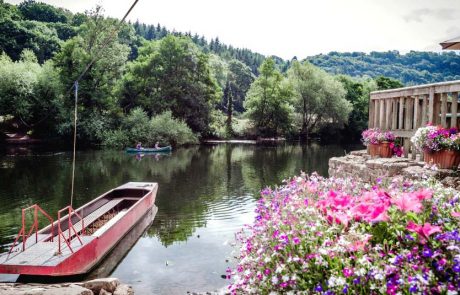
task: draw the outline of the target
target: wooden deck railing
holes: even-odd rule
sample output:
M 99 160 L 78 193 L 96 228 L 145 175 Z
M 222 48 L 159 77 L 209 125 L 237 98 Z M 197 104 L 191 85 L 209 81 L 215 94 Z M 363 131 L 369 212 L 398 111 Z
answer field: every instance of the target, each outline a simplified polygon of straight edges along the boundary
M 398 137 L 403 139 L 405 157 L 411 156 L 414 160 L 416 156 L 416 151 L 410 142 L 410 138 L 420 126 L 424 126 L 428 123 L 435 125 L 441 125 L 445 127 L 459 127 L 460 114 L 458 114 L 458 95 L 460 91 L 460 80 L 430 84 L 380 91 L 371 92 L 369 106 L 369 128 L 378 128 L 391 131 Z

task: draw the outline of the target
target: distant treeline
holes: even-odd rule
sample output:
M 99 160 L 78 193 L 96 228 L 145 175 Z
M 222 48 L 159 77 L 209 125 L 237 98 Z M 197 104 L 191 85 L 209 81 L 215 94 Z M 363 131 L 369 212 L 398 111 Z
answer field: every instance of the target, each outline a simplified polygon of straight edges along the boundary
M 396 79 L 407 85 L 414 85 L 454 80 L 460 80 L 460 55 L 454 52 L 444 52 L 441 54 L 433 52 L 420 52 L 412 51 L 406 54 L 401 54 L 397 51 L 390 51 L 386 52 L 372 52 L 368 54 L 360 52 L 346 53 L 331 52 L 325 55 L 318 55 L 306 58 L 308 61 L 332 74 L 342 74 L 354 77 L 360 77 L 364 76 L 373 77 L 384 76 Z

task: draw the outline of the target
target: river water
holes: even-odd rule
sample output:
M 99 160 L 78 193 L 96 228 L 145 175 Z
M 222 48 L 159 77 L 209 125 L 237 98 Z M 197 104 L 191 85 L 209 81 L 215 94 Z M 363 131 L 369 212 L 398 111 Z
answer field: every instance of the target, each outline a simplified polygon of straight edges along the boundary
M 222 276 L 227 268 L 234 265 L 232 259 L 236 252 L 234 246 L 234 233 L 253 220 L 256 202 L 261 188 L 281 184 L 283 180 L 304 171 L 310 173 L 314 171 L 327 177 L 328 161 L 330 157 L 342 155 L 361 146 L 320 145 L 314 143 L 307 145 L 294 145 L 288 144 L 269 147 L 264 146 L 227 144 L 200 146 L 178 149 L 167 155 L 157 155 L 133 156 L 120 151 L 82 151 L 77 153 L 74 207 L 78 207 L 108 190 L 129 181 L 152 181 L 160 183 L 156 201 L 158 211 L 152 222 L 144 220 L 137 230 L 118 247 L 90 277 L 113 276 L 134 287 L 136 294 L 184 294 L 188 291 L 214 291 L 225 287 L 228 283 Z M 57 210 L 68 205 L 70 198 L 72 154 L 68 152 L 46 152 L 22 150 L 13 150 L 14 155 L 0 155 L 0 244 L 5 252 L 20 228 L 21 208 L 37 203 L 55 218 Z M 15 281 L 18 276 L 0 275 L 0 281 Z

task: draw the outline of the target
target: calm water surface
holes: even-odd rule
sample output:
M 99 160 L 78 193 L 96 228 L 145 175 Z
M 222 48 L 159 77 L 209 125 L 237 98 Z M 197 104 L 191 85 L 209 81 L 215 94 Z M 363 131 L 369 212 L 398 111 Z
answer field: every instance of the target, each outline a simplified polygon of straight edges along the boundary
M 74 207 L 78 207 L 106 191 L 129 181 L 154 181 L 160 183 L 155 206 L 159 207 L 153 222 L 146 217 L 130 237 L 124 240 L 91 276 L 114 276 L 133 286 L 136 294 L 184 294 L 188 291 L 213 291 L 224 287 L 228 282 L 221 278 L 227 267 L 233 267 L 232 258 L 235 254 L 234 235 L 244 224 L 251 223 L 254 217 L 253 213 L 260 188 L 279 184 L 285 179 L 302 171 L 311 172 L 316 171 L 326 177 L 329 157 L 344 155 L 345 151 L 362 148 L 358 146 L 345 147 L 334 145 L 285 145 L 274 147 L 263 147 L 252 145 L 232 145 L 228 144 L 179 149 L 169 155 L 136 157 L 119 151 L 86 151 L 77 153 L 76 183 Z M 0 244 L 5 252 L 7 244 L 12 242 L 19 229 L 21 208 L 37 203 L 55 218 L 57 210 L 66 206 L 69 202 L 70 191 L 71 153 L 44 153 L 23 151 L 26 155 L 0 156 Z M 15 281 L 17 276 L 0 275 L 0 281 Z

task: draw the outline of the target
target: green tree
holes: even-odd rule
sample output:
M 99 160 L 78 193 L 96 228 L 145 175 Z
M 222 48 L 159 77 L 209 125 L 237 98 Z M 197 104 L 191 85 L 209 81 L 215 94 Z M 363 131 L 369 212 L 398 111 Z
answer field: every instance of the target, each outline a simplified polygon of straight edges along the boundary
M 291 103 L 293 94 L 291 89 L 279 71 L 276 69 L 274 60 L 268 57 L 264 62 L 259 69 L 260 75 L 252 84 L 247 94 L 245 105 L 247 115 L 253 122 L 259 135 L 266 136 L 277 136 L 289 130 L 291 125 L 293 109 Z
M 288 72 L 288 79 L 294 90 L 294 102 L 295 108 L 301 119 L 299 123 L 301 138 L 306 139 L 311 132 L 320 125 L 325 124 L 336 123 L 340 124 L 347 121 L 351 109 L 351 105 L 345 98 L 346 93 L 342 85 L 329 74 L 307 62 L 301 63 L 294 60 Z
M 20 12 L 21 12 L 25 19 L 43 22 L 55 22 L 67 23 L 72 14 L 70 11 L 55 7 L 41 2 L 37 2 L 33 0 L 26 0 L 17 6 Z
M 129 46 L 120 41 L 119 31 L 117 31 L 117 20 L 104 18 L 99 7 L 95 10 L 89 12 L 87 21 L 80 28 L 79 35 L 65 42 L 61 51 L 55 56 L 55 62 L 61 78 L 62 83 L 67 90 L 66 95 L 66 107 L 69 114 L 65 123 L 61 124 L 60 128 L 62 135 L 70 135 L 72 131 L 73 92 L 70 91 L 74 82 L 89 64 L 88 70 L 79 83 L 78 94 L 79 104 L 79 135 L 89 142 L 97 142 L 101 140 L 104 131 L 114 125 L 113 120 L 119 115 L 117 101 L 113 94 L 113 89 L 122 75 L 130 50 Z
M 170 35 L 160 40 L 146 42 L 139 50 L 139 57 L 130 64 L 128 70 L 123 79 L 122 85 L 119 89 L 121 93 L 121 105 L 126 111 L 138 106 L 142 106 L 150 115 L 158 114 L 170 110 L 173 116 L 186 122 L 194 132 L 207 133 L 211 117 L 211 111 L 218 100 L 220 92 L 217 83 L 211 74 L 207 55 L 200 51 L 192 42 L 190 38 Z
M 376 90 L 377 88 L 376 82 L 372 79 L 358 79 L 343 75 L 336 78 L 341 82 L 347 93 L 345 98 L 352 104 L 352 110 L 349 115 L 348 121 L 345 125 L 344 132 L 344 138 L 351 142 L 356 142 L 360 139 L 362 131 L 368 127 L 368 114 L 369 96 L 370 92 Z
M 29 131 L 44 136 L 51 136 L 56 135 L 55 127 L 59 121 L 62 108 L 62 88 L 58 77 L 52 63 L 48 62 L 43 65 L 38 64 L 37 59 L 32 51 L 28 50 L 23 50 L 20 61 L 14 62 L 5 55 L 0 55 L 0 114 L 13 116 L 19 124 L 19 129 L 24 132 Z
M 378 90 L 384 90 L 398 88 L 404 87 L 404 85 L 399 81 L 390 77 L 378 76 L 375 80 L 377 87 Z

